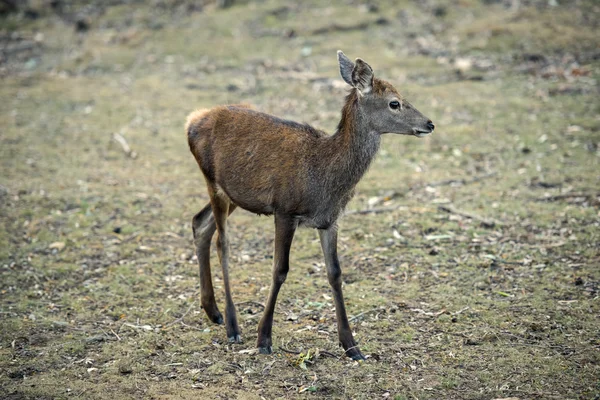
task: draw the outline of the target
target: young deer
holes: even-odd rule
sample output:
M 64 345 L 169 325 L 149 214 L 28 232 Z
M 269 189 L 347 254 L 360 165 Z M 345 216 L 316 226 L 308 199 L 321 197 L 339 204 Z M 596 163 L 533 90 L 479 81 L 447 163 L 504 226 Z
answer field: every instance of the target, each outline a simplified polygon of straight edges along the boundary
M 346 313 L 342 292 L 341 271 L 337 254 L 337 230 L 336 221 L 353 195 L 354 188 L 369 166 L 379 148 L 381 133 L 395 133 L 424 137 L 433 131 L 434 124 L 405 100 L 391 84 L 374 77 L 372 68 L 360 58 L 353 62 L 338 50 L 338 58 L 341 76 L 352 88 L 346 99 L 336 134 L 329 135 L 308 125 L 285 120 L 253 110 L 244 105 L 231 105 L 193 112 L 187 119 L 186 130 L 190 148 L 206 180 L 210 202 L 193 219 L 193 231 L 200 272 L 202 307 L 214 323 L 223 324 L 223 318 L 216 305 L 211 276 L 209 249 L 214 231 L 218 231 L 217 250 L 222 268 L 226 299 L 226 330 L 230 343 L 240 343 L 241 339 L 229 282 L 229 238 L 226 220 L 237 206 L 257 214 L 274 214 L 275 234 L 273 279 L 263 316 L 259 324 L 257 345 L 261 354 L 272 353 L 272 324 L 276 299 L 289 270 L 289 253 L 296 228 L 302 225 L 318 229 L 329 281 L 334 295 L 339 339 L 348 356 L 356 360 L 364 359 L 353 337 Z

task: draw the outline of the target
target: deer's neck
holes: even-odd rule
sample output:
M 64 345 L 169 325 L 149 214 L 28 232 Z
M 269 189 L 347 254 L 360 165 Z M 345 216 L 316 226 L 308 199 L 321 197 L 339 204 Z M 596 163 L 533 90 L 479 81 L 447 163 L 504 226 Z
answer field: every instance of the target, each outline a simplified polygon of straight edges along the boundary
M 346 102 L 342 110 L 342 116 L 336 132 L 331 138 L 331 149 L 333 153 L 328 166 L 328 173 L 335 181 L 329 182 L 340 192 L 351 192 L 355 186 L 365 173 L 373 160 L 379 148 L 380 142 L 380 134 L 370 130 L 365 116 L 359 106 L 357 93 L 354 89 L 346 98 Z

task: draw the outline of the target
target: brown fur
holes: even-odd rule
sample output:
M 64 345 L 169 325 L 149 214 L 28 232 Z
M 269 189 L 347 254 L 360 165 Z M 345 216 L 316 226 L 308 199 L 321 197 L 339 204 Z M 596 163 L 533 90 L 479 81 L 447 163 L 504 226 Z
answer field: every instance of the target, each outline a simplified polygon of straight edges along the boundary
M 210 110 L 198 110 L 188 117 L 187 131 L 190 148 L 206 178 L 215 182 L 220 190 L 234 203 L 252 212 L 260 214 L 272 214 L 275 210 L 311 219 L 311 209 L 313 205 L 306 197 L 310 192 L 309 166 L 319 165 L 323 160 L 315 159 L 314 154 L 321 149 L 321 159 L 326 159 L 331 168 L 333 161 L 345 164 L 336 154 L 341 146 L 348 147 L 352 139 L 352 107 L 357 95 L 352 93 L 344 110 L 340 128 L 344 133 L 335 138 L 307 125 L 285 120 L 238 105 L 216 107 Z M 337 214 L 320 223 L 308 224 L 323 226 L 332 224 Z M 213 152 L 216 147 L 219 151 Z
M 400 98 L 402 98 L 400 94 L 393 85 L 386 81 L 378 79 L 374 79 L 373 91 L 375 95 L 379 96 L 383 96 L 386 92 L 394 94 Z

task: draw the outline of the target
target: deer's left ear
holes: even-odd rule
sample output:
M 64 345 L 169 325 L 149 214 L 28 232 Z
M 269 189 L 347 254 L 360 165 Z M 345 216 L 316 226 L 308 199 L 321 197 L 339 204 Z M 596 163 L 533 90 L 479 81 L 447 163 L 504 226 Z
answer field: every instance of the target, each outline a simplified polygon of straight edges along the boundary
M 373 87 L 373 82 L 374 76 L 373 71 L 369 64 L 368 64 L 358 57 L 355 62 L 354 68 L 352 72 L 352 80 L 353 86 L 359 90 L 363 94 L 367 94 L 371 92 Z

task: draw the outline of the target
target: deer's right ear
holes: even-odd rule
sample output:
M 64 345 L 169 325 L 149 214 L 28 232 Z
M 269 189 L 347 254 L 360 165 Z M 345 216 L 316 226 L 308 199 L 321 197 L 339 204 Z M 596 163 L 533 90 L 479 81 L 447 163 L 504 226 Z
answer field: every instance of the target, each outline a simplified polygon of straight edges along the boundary
M 374 76 L 373 71 L 369 64 L 368 64 L 361 59 L 357 57 L 355 64 L 352 74 L 352 78 L 353 86 L 358 89 L 361 94 L 367 94 L 371 92 L 373 85 Z
M 354 87 L 355 86 L 352 80 L 352 72 L 354 69 L 354 63 L 340 50 L 338 50 L 337 53 L 340 70 L 340 73 L 344 81 L 348 84 Z

